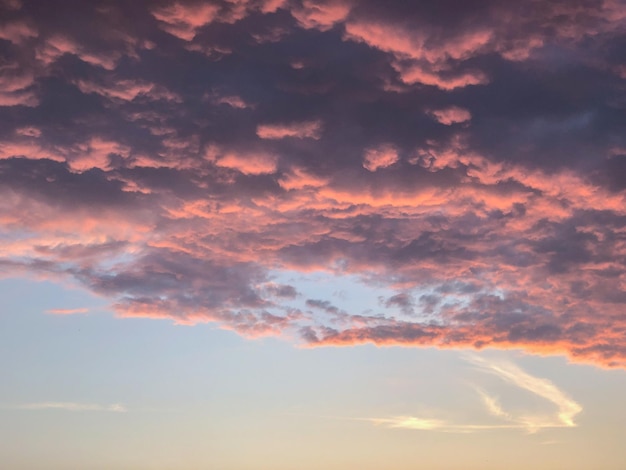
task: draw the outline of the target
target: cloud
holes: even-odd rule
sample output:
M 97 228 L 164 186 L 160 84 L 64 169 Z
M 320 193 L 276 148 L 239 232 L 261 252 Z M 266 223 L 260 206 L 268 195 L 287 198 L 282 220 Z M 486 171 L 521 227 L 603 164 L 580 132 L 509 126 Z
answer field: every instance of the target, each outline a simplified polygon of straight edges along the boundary
M 532 433 L 545 429 L 576 426 L 573 418 L 583 410 L 581 406 L 569 397 L 548 380 L 532 376 L 513 363 L 504 361 L 496 362 L 488 361 L 476 355 L 467 356 L 468 361 L 476 366 L 482 371 L 493 374 L 512 385 L 516 386 L 550 402 L 558 408 L 556 416 L 513 413 L 503 410 L 498 400 L 479 388 L 476 389 L 490 415 L 502 421 L 498 423 L 463 423 L 430 418 L 426 419 L 412 416 L 400 416 L 388 418 L 377 418 L 367 419 L 374 424 L 403 429 L 446 432 L 470 433 L 483 431 L 509 429 L 522 429 Z
M 471 113 L 466 109 L 455 106 L 452 106 L 447 108 L 432 110 L 428 113 L 435 118 L 439 123 L 446 125 L 450 125 L 458 123 L 463 123 L 471 120 Z
M 37 105 L 39 101 L 34 88 L 35 84 L 35 78 L 33 74 L 25 70 L 16 63 L 0 66 L 1 75 L 0 76 L 0 106 L 15 106 L 20 105 L 29 107 L 33 107 Z
M 304 138 L 319 139 L 322 128 L 322 122 L 318 120 L 314 121 L 297 122 L 286 124 L 262 124 L 257 127 L 257 135 L 263 139 L 281 139 L 290 137 L 295 138 Z
M 94 51 L 80 44 L 72 38 L 62 35 L 55 35 L 50 37 L 41 44 L 35 53 L 36 57 L 44 66 L 48 66 L 67 54 L 76 56 L 85 63 L 108 70 L 114 70 L 121 55 L 118 51 L 113 50 L 101 51 Z
M 583 410 L 580 405 L 569 397 L 548 380 L 535 377 L 524 371 L 514 364 L 509 362 L 491 362 L 474 355 L 467 357 L 469 361 L 480 369 L 493 374 L 509 383 L 532 393 L 553 403 L 558 409 L 556 420 L 552 419 L 537 420 L 533 417 L 523 417 L 515 418 L 502 411 L 492 398 L 486 395 L 483 396 L 491 412 L 497 415 L 521 422 L 531 430 L 544 427 L 561 426 L 571 427 L 575 426 L 574 417 Z
M 0 75 L 0 265 L 4 273 L 59 279 L 70 278 L 105 297 L 119 317 L 142 316 L 189 324 L 210 322 L 248 337 L 272 335 L 309 347 L 373 344 L 466 349 L 498 348 L 559 355 L 605 368 L 626 366 L 623 315 L 626 298 L 626 184 L 622 42 L 624 17 L 621 3 L 607 0 L 582 4 L 525 1 L 513 7 L 505 2 L 462 3 L 450 10 L 427 2 L 286 2 L 270 1 L 115 3 L 102 10 L 88 2 L 58 3 L 55 18 L 25 2 L 3 2 L 7 16 L 1 27 L 5 56 Z M 318 275 L 359 280 L 380 300 L 363 312 L 341 299 L 302 295 L 298 282 L 277 282 L 275 272 L 292 272 L 296 279 Z
M 76 308 L 72 309 L 49 309 L 44 312 L 46 313 L 56 315 L 65 315 L 84 314 L 89 312 L 90 311 L 86 308 Z
M 331 28 L 335 24 L 344 20 L 348 15 L 350 11 L 350 7 L 347 2 L 335 1 L 327 1 L 323 2 L 308 0 L 303 0 L 301 7 L 292 9 L 291 13 L 301 26 L 308 29 L 315 28 L 325 31 Z
M 398 161 L 399 157 L 397 149 L 391 144 L 383 144 L 377 147 L 368 149 L 365 152 L 363 160 L 363 167 L 372 172 L 373 172 L 379 169 L 389 167 Z
M 37 403 L 29 403 L 17 405 L 15 407 L 16 409 L 29 410 L 55 410 L 75 412 L 105 412 L 124 413 L 128 411 L 125 406 L 118 404 L 105 405 L 85 403 L 65 402 L 41 402 Z
M 213 21 L 216 17 L 219 10 L 219 6 L 208 3 L 186 4 L 178 3 L 174 3 L 169 5 L 157 8 L 152 11 L 152 15 L 160 22 L 160 27 L 166 32 L 183 40 L 188 41 L 193 40 L 199 29 Z
M 2 24 L 0 24 L 0 39 L 5 39 L 17 45 L 32 38 L 36 38 L 38 35 L 38 31 L 27 23 L 23 21 L 18 21 Z
M 214 101 L 218 104 L 225 104 L 237 109 L 253 108 L 253 106 L 245 101 L 240 97 L 235 95 L 228 95 L 224 96 L 219 96 L 215 97 Z
M 207 158 L 215 163 L 216 166 L 237 171 L 246 175 L 255 175 L 270 174 L 276 172 L 278 157 L 261 151 L 257 152 L 247 152 L 227 151 L 218 150 L 215 146 L 210 146 L 207 152 Z
M 109 99 L 114 100 L 132 101 L 138 98 L 146 98 L 150 100 L 157 100 L 162 99 L 168 101 L 176 101 L 181 99 L 174 94 L 169 92 L 165 89 L 149 82 L 130 80 L 122 80 L 106 85 L 80 80 L 77 84 L 78 88 L 84 93 L 95 93 Z
M 75 172 L 81 172 L 96 168 L 106 170 L 110 164 L 110 159 L 112 155 L 117 155 L 123 158 L 127 158 L 129 154 L 129 148 L 116 142 L 105 140 L 98 137 L 94 137 L 88 142 L 80 144 L 72 152 L 73 155 L 68 158 L 68 165 L 71 170 Z

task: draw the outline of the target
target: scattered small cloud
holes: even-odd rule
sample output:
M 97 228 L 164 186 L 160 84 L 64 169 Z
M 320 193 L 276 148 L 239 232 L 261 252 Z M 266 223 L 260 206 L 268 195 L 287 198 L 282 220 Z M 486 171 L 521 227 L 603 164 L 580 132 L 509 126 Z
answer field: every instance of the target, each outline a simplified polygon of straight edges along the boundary
M 380 169 L 389 167 L 399 160 L 398 149 L 392 144 L 386 143 L 375 147 L 367 149 L 364 154 L 363 161 L 363 167 L 369 171 L 374 172 Z
M 470 121 L 472 116 L 470 112 L 466 109 L 456 106 L 452 106 L 447 108 L 430 110 L 428 113 L 430 115 L 442 124 L 447 125 L 451 125 L 459 123 L 464 123 Z

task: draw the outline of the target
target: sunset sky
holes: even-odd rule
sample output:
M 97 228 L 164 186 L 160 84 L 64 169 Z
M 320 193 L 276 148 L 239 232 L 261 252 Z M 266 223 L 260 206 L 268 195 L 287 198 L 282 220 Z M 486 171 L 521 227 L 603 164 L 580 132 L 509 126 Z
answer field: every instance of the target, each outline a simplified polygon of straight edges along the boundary
M 626 466 L 626 2 L 622 0 L 319 0 L 0 0 L 0 469 L 207 469 L 228 470 L 399 469 L 572 469 L 623 470 Z

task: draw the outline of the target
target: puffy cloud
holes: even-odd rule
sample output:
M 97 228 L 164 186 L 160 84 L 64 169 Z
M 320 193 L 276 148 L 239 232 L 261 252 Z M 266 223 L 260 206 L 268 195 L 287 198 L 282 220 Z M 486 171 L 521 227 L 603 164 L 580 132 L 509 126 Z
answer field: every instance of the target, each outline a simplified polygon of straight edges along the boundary
M 210 146 L 207 150 L 207 159 L 219 167 L 235 170 L 246 175 L 258 175 L 274 173 L 277 169 L 277 156 L 261 151 L 256 152 L 252 151 L 239 152 L 234 150 L 227 150 L 219 149 L 215 146 Z
M 432 110 L 428 113 L 433 116 L 436 120 L 442 124 L 446 125 L 450 125 L 458 123 L 463 123 L 471 120 L 471 113 L 466 109 L 455 106 L 452 106 L 447 108 Z
M 204 26 L 212 22 L 217 16 L 219 9 L 217 5 L 205 2 L 192 4 L 175 3 L 154 9 L 152 14 L 160 23 L 162 29 L 172 35 L 186 41 L 190 41 L 194 39 L 198 30 Z
M 312 28 L 316 28 L 320 30 L 325 31 L 333 27 L 333 25 L 346 19 L 350 11 L 350 4 L 339 1 L 328 1 L 322 2 L 310 0 L 303 0 L 301 7 L 293 8 L 291 12 L 301 26 L 308 29 Z
M 19 21 L 2 24 L 0 24 L 0 39 L 4 39 L 18 45 L 27 40 L 38 36 L 38 31 L 34 27 L 23 21 Z
M 71 156 L 68 157 L 68 165 L 71 170 L 77 172 L 81 172 L 96 168 L 104 170 L 108 169 L 110 164 L 110 159 L 112 155 L 117 155 L 123 158 L 128 158 L 129 152 L 129 148 L 116 142 L 102 139 L 98 137 L 93 137 L 89 142 L 80 144 L 76 148 L 72 149 Z
M 227 95 L 223 96 L 216 96 L 213 101 L 218 104 L 225 104 L 233 108 L 240 109 L 252 108 L 253 106 L 245 101 L 240 97 L 236 95 Z
M 385 168 L 391 166 L 399 160 L 398 150 L 391 144 L 383 144 L 377 147 L 368 149 L 365 152 L 363 160 L 363 167 L 372 172 L 373 172 L 381 168 Z
M 73 39 L 62 35 L 56 35 L 47 39 L 36 51 L 36 55 L 37 59 L 47 66 L 51 64 L 66 54 L 74 55 L 88 64 L 108 70 L 114 70 L 121 55 L 118 51 L 112 50 L 102 52 L 90 50 L 81 45 Z

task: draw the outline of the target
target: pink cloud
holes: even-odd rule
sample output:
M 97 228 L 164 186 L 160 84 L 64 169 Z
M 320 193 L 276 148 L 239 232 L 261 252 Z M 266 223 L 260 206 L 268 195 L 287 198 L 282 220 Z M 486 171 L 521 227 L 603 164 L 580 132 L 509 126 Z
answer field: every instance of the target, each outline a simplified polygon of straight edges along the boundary
M 219 104 L 225 104 L 233 108 L 238 109 L 245 109 L 254 108 L 254 105 L 247 102 L 239 96 L 235 95 L 224 95 L 214 94 L 210 96 L 210 100 L 214 103 Z
M 18 105 L 30 107 L 36 107 L 39 103 L 37 95 L 32 91 L 24 91 L 20 90 L 20 91 L 11 92 L 11 93 L 0 92 L 0 106 L 16 106 Z
M 257 134 L 260 138 L 265 139 L 301 138 L 319 139 L 322 129 L 322 123 L 318 120 L 313 121 L 297 122 L 286 124 L 264 124 L 257 126 Z
M 33 88 L 35 81 L 35 77 L 32 72 L 23 70 L 16 64 L 0 66 L 0 106 L 14 106 L 19 105 L 31 107 L 37 106 L 39 102 L 38 98 Z
M 287 0 L 264 0 L 261 5 L 261 11 L 264 13 L 271 13 L 275 12 L 279 9 L 285 7 Z
M 22 21 L 18 21 L 1 25 L 0 26 L 0 39 L 4 39 L 18 45 L 23 42 L 38 36 L 38 32 L 36 28 Z
M 92 65 L 108 70 L 114 70 L 122 54 L 119 52 L 112 50 L 105 52 L 99 52 L 91 51 L 80 45 L 72 39 L 68 37 L 60 35 L 49 37 L 42 45 L 36 49 L 36 58 L 45 65 L 49 65 L 61 57 L 66 54 L 71 54 L 76 56 L 83 61 Z
M 363 160 L 363 167 L 372 172 L 382 168 L 385 168 L 391 166 L 399 160 L 399 156 L 396 147 L 391 144 L 383 144 L 375 148 L 366 149 Z
M 450 125 L 459 123 L 463 123 L 471 120 L 471 113 L 466 109 L 455 106 L 450 107 L 441 109 L 437 109 L 429 111 L 429 114 L 435 118 L 439 123 L 446 125 Z
M 308 29 L 316 28 L 320 30 L 325 31 L 331 28 L 337 23 L 345 20 L 350 12 L 350 7 L 348 3 L 337 1 L 328 1 L 322 2 L 310 0 L 303 0 L 301 7 L 292 9 L 291 13 L 301 26 Z
M 50 148 L 45 148 L 30 139 L 26 140 L 21 138 L 21 140 L 0 142 L 0 159 L 15 158 L 13 157 L 32 159 L 32 160 L 47 159 L 59 162 L 65 162 L 65 157 L 63 153 L 60 149 Z
M 328 178 L 319 177 L 311 174 L 305 170 L 300 168 L 293 168 L 290 172 L 283 174 L 279 182 L 280 186 L 286 190 L 310 188 L 315 188 L 325 186 L 328 182 Z
M 449 189 L 428 184 L 403 190 L 395 180 L 381 181 L 378 187 L 361 180 L 321 177 L 295 166 L 278 180 L 286 193 L 254 197 L 254 205 L 204 199 L 159 198 L 159 206 L 169 214 L 156 227 L 124 214 L 123 207 L 90 220 L 79 212 L 60 214 L 30 202 L 3 197 L 2 213 L 15 217 L 1 222 L 36 228 L 41 238 L 3 244 L 1 254 L 80 266 L 81 278 L 96 290 L 115 297 L 121 292 L 131 300 L 116 307 L 120 315 L 171 319 L 180 323 L 214 322 L 248 337 L 288 335 L 307 327 L 305 338 L 312 345 L 350 345 L 370 342 L 380 345 L 427 346 L 465 348 L 520 348 L 540 354 L 567 354 L 575 360 L 610 366 L 625 363 L 612 334 L 620 306 L 606 299 L 626 288 L 622 279 L 598 278 L 596 271 L 620 267 L 597 255 L 571 273 L 546 273 L 552 252 L 533 248 L 556 236 L 546 220 L 557 222 L 586 207 L 624 213 L 624 195 L 613 195 L 568 172 L 550 174 L 516 165 L 501 165 L 467 149 L 461 138 L 445 144 L 432 143 L 431 150 L 441 162 L 433 170 L 472 168 L 465 181 Z M 259 265 L 289 267 L 304 273 L 319 269 L 332 272 L 339 265 L 343 274 L 369 275 L 373 286 L 381 282 L 405 294 L 420 285 L 436 293 L 431 307 L 439 320 L 436 326 L 393 315 L 367 317 L 325 307 L 333 322 L 320 315 L 268 312 L 276 295 L 268 291 L 268 281 L 256 273 Z M 217 147 L 207 149 L 207 164 L 253 176 L 277 171 L 276 159 L 260 153 L 227 151 Z M 582 300 L 571 296 L 572 282 L 588 283 L 596 293 Z M 591 221 L 577 224 L 586 237 L 601 237 L 604 228 Z M 91 141 L 85 153 L 119 151 L 114 143 Z M 512 212 L 518 203 L 527 209 L 515 218 L 492 219 L 487 215 L 493 211 Z M 126 253 L 127 265 L 119 264 L 114 273 L 102 270 L 115 253 Z M 204 292 L 226 292 L 215 305 L 205 300 Z M 511 194 L 501 192 L 499 180 L 516 181 Z M 131 244 L 127 248 L 105 242 L 110 238 Z M 387 302 L 391 309 L 405 305 L 396 300 Z M 415 298 L 412 309 L 427 309 Z M 154 219 L 159 213 L 149 206 L 148 216 Z M 559 315 L 567 299 L 568 316 Z M 366 222 L 371 215 L 377 216 L 377 224 Z M 208 273 L 215 273 L 215 278 L 204 284 Z M 251 263 L 233 271 L 236 263 Z M 564 215 L 554 211 L 557 207 L 566 208 Z M 587 315 L 588 309 L 602 314 Z M 53 216 L 54 222 L 42 223 Z
M 68 158 L 68 165 L 71 170 L 75 172 L 83 172 L 95 168 L 105 170 L 109 169 L 110 161 L 110 156 L 113 154 L 121 156 L 128 159 L 130 150 L 129 148 L 116 142 L 107 140 L 97 137 L 93 137 L 88 142 L 78 145 L 72 150 L 71 154 Z
M 144 97 L 151 100 L 180 101 L 180 98 L 163 87 L 152 83 L 140 80 L 122 80 L 106 85 L 99 84 L 83 80 L 78 80 L 77 85 L 83 93 L 95 93 L 103 96 L 107 98 L 126 101 L 132 101 L 138 98 Z
M 89 309 L 85 308 L 75 308 L 73 309 L 52 309 L 46 310 L 45 314 L 46 313 L 56 315 L 67 315 L 84 314 L 89 312 Z
M 455 36 L 445 37 L 436 36 L 426 28 L 407 29 L 394 24 L 374 21 L 353 20 L 345 24 L 345 39 L 364 43 L 374 48 L 390 53 L 393 57 L 392 66 L 398 71 L 403 82 L 410 85 L 418 83 L 436 86 L 446 91 L 471 85 L 486 84 L 488 80 L 485 74 L 479 70 L 465 71 L 454 71 L 450 65 L 450 61 L 461 61 L 487 50 L 493 38 L 492 31 L 484 30 L 459 33 Z
M 219 12 L 219 8 L 216 4 L 204 3 L 191 4 L 175 3 L 168 6 L 157 8 L 152 11 L 152 15 L 158 20 L 161 28 L 168 33 L 181 39 L 187 41 L 192 41 L 200 28 L 212 22 L 217 18 Z
M 570 107 L 536 101 L 529 109 L 486 104 L 468 86 L 501 80 L 511 69 L 533 74 L 543 92 L 553 90 L 555 77 L 541 75 L 541 67 L 569 71 L 569 62 L 600 75 L 608 88 L 624 70 L 601 54 L 625 18 L 619 2 L 599 2 L 594 9 L 562 2 L 513 11 L 502 5 L 480 11 L 465 23 L 452 14 L 433 22 L 418 15 L 397 20 L 390 4 L 373 14 L 365 3 L 235 1 L 158 3 L 147 40 L 108 26 L 79 41 L 70 26 L 62 36 L 37 23 L 41 38 L 25 30 L 3 30 L 13 43 L 4 43 L 23 63 L 2 66 L 0 103 L 37 105 L 37 92 L 48 108 L 33 114 L 33 110 L 3 110 L 12 115 L 0 146 L 0 272 L 33 272 L 53 280 L 71 277 L 111 301 L 119 315 L 169 319 L 184 324 L 210 322 L 248 337 L 277 335 L 318 345 L 364 344 L 470 348 L 518 348 L 540 354 L 566 354 L 574 360 L 609 366 L 625 366 L 623 305 L 626 301 L 624 225 L 626 200 L 621 179 L 623 142 L 608 130 L 596 98 L 618 96 L 574 81 L 557 94 L 575 97 L 575 107 L 593 106 L 576 127 L 549 116 L 570 113 Z M 354 311 L 338 299 L 307 299 L 272 279 L 272 270 L 290 270 L 299 275 L 347 276 L 383 293 L 370 311 Z M 279 41 L 296 23 L 309 31 L 296 34 L 324 39 L 303 50 L 264 41 Z M 579 128 L 595 159 L 582 174 L 574 145 Z M 275 86 L 246 73 L 261 63 L 275 71 Z M 62 83 L 79 99 L 67 106 L 54 106 Z M 338 55 L 325 53 L 345 27 L 344 40 L 362 44 L 336 43 Z M 172 73 L 149 75 L 154 60 L 160 60 Z M 189 83 L 184 75 L 198 65 L 199 74 Z M 92 67 L 61 59 L 69 53 Z M 421 109 L 442 125 L 424 122 Z M 472 103 L 471 111 L 444 103 Z M 156 26 L 184 40 L 171 41 Z M 98 10 L 95 23 L 113 10 Z M 501 148 L 487 133 L 494 127 Z M 525 148 L 541 150 L 526 159 Z M 253 11 L 251 21 L 235 23 Z M 611 103 L 614 117 L 622 103 Z M 554 63 L 554 51 L 565 53 Z M 214 32 L 224 44 L 211 41 Z
M 39 128 L 32 126 L 28 126 L 16 129 L 15 133 L 22 136 L 33 137 L 40 137 L 41 135 L 41 131 Z
M 412 85 L 420 83 L 427 85 L 431 85 L 447 91 L 465 87 L 472 85 L 484 85 L 489 83 L 489 79 L 483 72 L 475 70 L 471 71 L 447 73 L 429 71 L 422 66 L 394 63 L 393 66 L 399 73 L 402 81 L 407 84 Z
M 277 164 L 278 160 L 277 156 L 261 151 L 252 151 L 240 152 L 221 149 L 214 145 L 208 147 L 205 156 L 208 161 L 212 162 L 218 167 L 235 170 L 247 175 L 258 175 L 275 173 L 277 169 Z
M 388 52 L 396 54 L 402 58 L 422 58 L 424 45 L 426 38 L 423 32 L 417 31 L 410 33 L 394 25 L 368 21 L 362 21 L 354 20 L 346 23 L 345 28 L 345 39 L 365 43 L 372 47 Z

